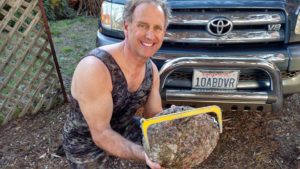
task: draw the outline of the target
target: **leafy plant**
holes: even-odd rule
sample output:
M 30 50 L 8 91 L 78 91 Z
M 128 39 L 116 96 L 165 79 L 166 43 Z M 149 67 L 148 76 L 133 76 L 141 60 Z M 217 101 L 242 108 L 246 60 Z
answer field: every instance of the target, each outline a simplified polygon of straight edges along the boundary
M 56 20 L 72 18 L 76 15 L 75 11 L 71 8 L 69 7 L 68 2 L 67 0 L 43 0 L 44 7 L 46 12 L 46 14 L 49 20 Z

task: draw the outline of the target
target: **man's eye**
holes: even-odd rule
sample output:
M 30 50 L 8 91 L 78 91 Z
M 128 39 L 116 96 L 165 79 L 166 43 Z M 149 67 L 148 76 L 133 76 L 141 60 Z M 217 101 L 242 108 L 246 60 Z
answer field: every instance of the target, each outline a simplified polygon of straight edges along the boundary
M 140 28 L 144 28 L 147 27 L 143 24 L 139 24 L 138 27 Z
M 162 28 L 158 26 L 153 28 L 155 29 L 153 30 L 158 31 L 162 31 Z

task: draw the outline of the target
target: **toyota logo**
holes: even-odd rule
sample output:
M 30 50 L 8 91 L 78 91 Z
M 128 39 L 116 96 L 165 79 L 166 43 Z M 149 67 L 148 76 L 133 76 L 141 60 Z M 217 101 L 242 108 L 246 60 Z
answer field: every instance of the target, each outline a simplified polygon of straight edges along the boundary
M 228 34 L 231 30 L 232 30 L 233 26 L 232 22 L 229 19 L 225 18 L 215 18 L 210 21 L 209 22 L 207 26 L 207 29 L 209 33 L 216 36 L 220 36 Z

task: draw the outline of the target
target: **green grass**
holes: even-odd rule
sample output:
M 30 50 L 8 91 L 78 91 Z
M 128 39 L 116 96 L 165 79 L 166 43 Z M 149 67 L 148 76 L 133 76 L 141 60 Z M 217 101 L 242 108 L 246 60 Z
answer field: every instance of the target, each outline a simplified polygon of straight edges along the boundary
M 85 56 L 89 51 L 95 48 L 95 44 L 96 34 L 98 24 L 97 22 L 97 18 L 93 17 L 85 17 L 81 16 L 73 19 L 62 20 L 58 21 L 50 21 L 50 28 L 52 35 L 52 40 L 53 38 L 56 54 L 58 59 L 62 74 L 65 76 L 72 77 L 75 67 L 81 58 Z
M 64 55 L 65 54 L 69 53 L 73 51 L 73 47 L 69 46 L 65 46 L 61 48 L 61 51 Z

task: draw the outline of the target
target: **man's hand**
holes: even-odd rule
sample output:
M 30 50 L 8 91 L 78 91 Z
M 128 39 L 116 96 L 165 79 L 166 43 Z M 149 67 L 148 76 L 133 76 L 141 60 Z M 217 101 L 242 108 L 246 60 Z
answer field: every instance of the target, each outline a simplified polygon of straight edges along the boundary
M 144 153 L 145 155 L 146 165 L 147 163 L 148 167 L 150 167 L 152 169 L 162 169 L 162 168 L 158 163 L 152 162 L 149 158 L 146 153 Z

